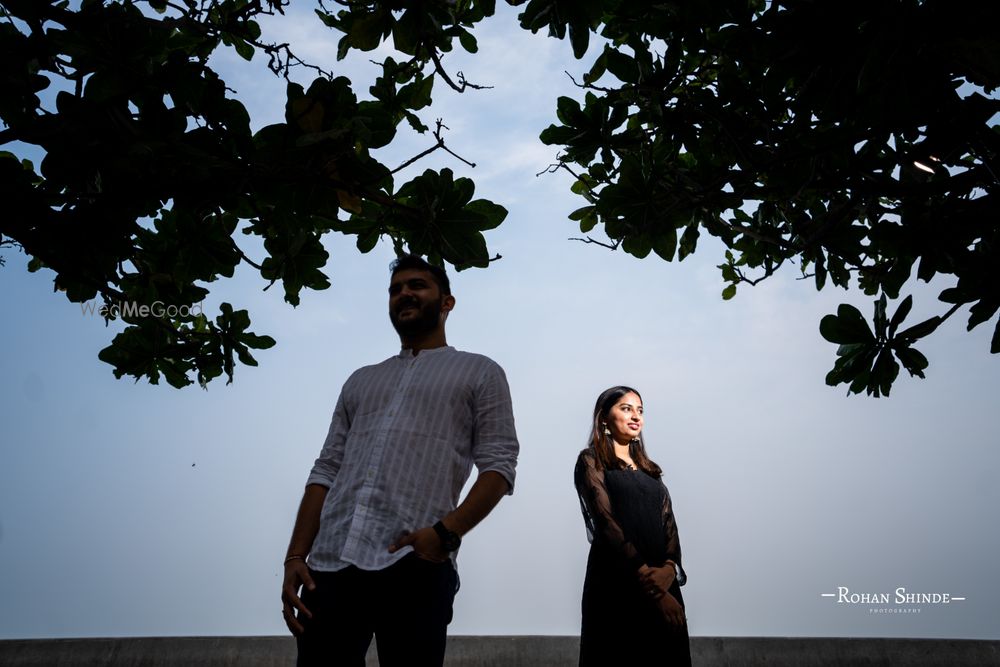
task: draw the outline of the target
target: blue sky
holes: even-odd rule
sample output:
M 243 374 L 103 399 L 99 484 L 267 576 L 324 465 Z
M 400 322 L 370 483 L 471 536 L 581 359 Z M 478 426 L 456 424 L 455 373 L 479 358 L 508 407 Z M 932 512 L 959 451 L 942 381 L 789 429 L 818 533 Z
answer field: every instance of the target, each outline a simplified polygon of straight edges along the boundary
M 1000 462 L 995 423 L 999 360 L 989 354 L 988 326 L 966 334 L 963 320 L 949 321 L 921 348 L 931 360 L 926 381 L 899 378 L 889 399 L 851 397 L 822 383 L 835 349 L 818 335 L 819 319 L 845 300 L 870 313 L 871 299 L 856 292 L 816 291 L 790 271 L 722 302 L 721 248 L 707 241 L 683 264 L 633 257 L 566 240 L 578 233 L 566 215 L 580 205 L 562 175 L 535 176 L 555 157 L 536 137 L 553 119 L 558 94 L 578 95 L 563 71 L 581 72 L 567 44 L 518 29 L 512 10 L 500 2 L 497 16 L 476 30 L 481 52 L 474 58 L 450 57 L 445 63 L 494 89 L 457 95 L 439 86 L 424 122 L 443 117 L 450 146 L 479 166 L 472 170 L 440 151 L 409 170 L 448 167 L 477 181 L 477 194 L 508 206 L 508 221 L 487 236 L 491 250 L 505 256 L 487 269 L 451 274 L 458 304 L 447 325 L 450 344 L 494 357 L 508 372 L 522 448 L 516 492 L 466 538 L 459 560 L 463 585 L 456 602 L 453 634 L 575 634 L 587 546 L 571 475 L 597 393 L 621 382 L 638 387 L 645 398 L 647 443 L 672 493 L 690 582 L 684 591 L 693 635 L 864 636 L 999 638 L 1000 580 L 994 565 L 1000 546 L 993 513 L 1000 504 Z M 212 383 L 206 391 L 119 381 L 96 356 L 118 330 L 52 292 L 51 273 L 27 274 L 24 256 L 5 250 L 7 265 L 0 270 L 0 378 L 0 637 L 282 634 L 279 594 L 281 562 L 306 475 L 322 443 L 337 394 L 350 371 L 399 350 L 386 313 L 388 244 L 360 256 L 351 237 L 329 236 L 331 289 L 306 293 L 295 310 L 250 270 L 212 286 L 205 313 L 215 315 L 222 300 L 250 310 L 256 332 L 275 336 L 279 345 L 257 355 L 260 368 L 237 367 L 235 384 Z M 335 37 L 313 19 L 305 2 L 286 19 L 265 27 L 275 39 L 290 41 L 302 57 L 338 67 L 363 91 L 377 70 L 363 58 L 335 65 Z M 249 107 L 256 128 L 281 119 L 285 91 L 262 63 L 224 54 L 214 64 Z M 842 586 L 854 592 L 940 592 L 967 598 L 947 605 L 922 605 L 919 612 L 883 614 L 820 596 Z M 383 160 L 396 165 L 432 142 L 404 132 Z M 947 283 L 915 286 L 915 317 L 940 312 L 935 296 Z

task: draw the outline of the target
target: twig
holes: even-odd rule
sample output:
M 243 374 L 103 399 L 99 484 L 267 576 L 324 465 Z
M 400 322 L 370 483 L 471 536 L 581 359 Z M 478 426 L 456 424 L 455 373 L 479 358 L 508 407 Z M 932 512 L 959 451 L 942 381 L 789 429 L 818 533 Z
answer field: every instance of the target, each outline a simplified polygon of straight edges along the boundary
M 256 263 L 247 257 L 242 250 L 235 242 L 232 242 L 232 246 L 236 251 L 239 255 L 242 260 L 258 270 L 262 272 L 263 268 L 260 264 Z
M 446 146 L 441 133 L 441 129 L 451 129 L 443 125 L 442 119 L 436 119 L 436 128 L 433 132 L 436 142 L 433 146 L 423 151 L 417 155 L 409 159 L 391 171 L 390 173 L 394 174 L 429 154 L 440 148 L 444 150 L 459 160 L 475 169 L 476 164 L 460 156 Z
M 576 80 L 568 71 L 564 70 L 564 72 L 570 79 L 574 85 L 580 88 L 595 90 L 607 93 L 614 93 L 619 94 L 626 88 L 620 89 L 613 89 L 585 83 L 582 84 L 577 82 Z
M 752 286 L 756 286 L 757 284 L 773 275 L 786 261 L 782 257 L 776 265 L 765 268 L 765 271 L 763 275 L 756 279 L 748 279 L 738 267 L 733 266 L 734 271 L 739 279 L 739 282 L 744 282 Z
M 493 88 L 493 86 L 486 86 L 469 83 L 462 72 L 457 72 L 456 77 L 459 81 L 460 85 L 455 83 L 449 76 L 444 69 L 435 47 L 431 46 L 428 49 L 430 56 L 435 66 L 435 71 L 442 76 L 442 77 L 449 86 L 460 93 L 464 92 L 466 88 L 470 88 L 479 90 Z
M 585 238 L 571 237 L 567 239 L 573 241 L 578 241 L 589 244 L 596 244 L 614 251 L 618 248 L 622 240 L 618 240 L 611 244 L 596 240 L 588 236 Z
M 264 51 L 269 57 L 267 68 L 275 74 L 281 76 L 287 81 L 292 67 L 301 66 L 313 70 L 325 78 L 332 80 L 334 77 L 333 73 L 313 64 L 305 62 L 291 51 L 289 43 L 275 44 L 268 44 L 256 41 L 247 41 Z M 282 61 L 281 51 L 284 51 L 284 61 Z
M 546 173 L 556 173 L 560 167 L 562 163 L 552 163 L 546 167 L 546 168 L 535 174 L 536 178 Z

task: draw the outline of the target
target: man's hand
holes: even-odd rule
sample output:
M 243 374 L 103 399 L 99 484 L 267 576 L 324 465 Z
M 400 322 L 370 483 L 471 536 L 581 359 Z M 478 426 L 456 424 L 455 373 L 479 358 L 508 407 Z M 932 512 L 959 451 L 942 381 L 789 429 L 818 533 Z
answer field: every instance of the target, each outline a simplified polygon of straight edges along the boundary
M 675 626 L 683 626 L 686 622 L 684 610 L 674 596 L 669 593 L 664 593 L 658 601 L 661 612 L 668 623 Z
M 443 548 L 439 537 L 433 527 L 427 526 L 412 532 L 405 533 L 389 546 L 388 551 L 393 554 L 406 546 L 412 546 L 415 554 L 421 559 L 439 563 L 448 559 L 448 554 Z
M 667 593 L 674 582 L 676 576 L 676 572 L 672 564 L 668 563 L 662 567 L 651 567 L 646 565 L 640 566 L 639 573 L 640 584 L 646 592 L 657 598 Z
M 315 590 L 315 584 L 310 575 L 309 570 L 304 560 L 296 558 L 287 562 L 284 568 L 284 577 L 281 598 L 283 603 L 282 614 L 288 628 L 293 635 L 298 636 L 303 633 L 304 628 L 295 615 L 294 611 L 297 610 L 309 619 L 312 615 L 302 602 L 298 594 L 303 585 L 309 590 Z

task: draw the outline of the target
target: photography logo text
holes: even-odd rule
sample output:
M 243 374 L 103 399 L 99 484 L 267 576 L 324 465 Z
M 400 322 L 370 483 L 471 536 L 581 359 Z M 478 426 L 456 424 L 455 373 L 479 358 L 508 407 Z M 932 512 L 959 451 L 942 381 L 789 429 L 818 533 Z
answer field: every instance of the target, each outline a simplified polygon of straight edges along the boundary
M 897 587 L 892 592 L 880 591 L 851 591 L 847 586 L 838 586 L 835 593 L 821 593 L 821 597 L 834 599 L 836 604 L 864 608 L 870 614 L 910 614 L 921 613 L 922 609 L 929 606 L 940 607 L 963 602 L 967 598 L 948 592 L 912 592 L 903 587 Z

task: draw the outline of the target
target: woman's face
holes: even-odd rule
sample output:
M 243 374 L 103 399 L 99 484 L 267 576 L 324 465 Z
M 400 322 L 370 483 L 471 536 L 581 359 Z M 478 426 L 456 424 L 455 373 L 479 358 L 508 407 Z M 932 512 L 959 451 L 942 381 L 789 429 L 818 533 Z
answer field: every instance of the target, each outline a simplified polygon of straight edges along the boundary
M 637 394 L 630 392 L 619 398 L 609 411 L 605 420 L 606 426 L 610 430 L 612 438 L 619 443 L 624 444 L 639 436 L 643 426 L 643 409 L 641 399 Z

